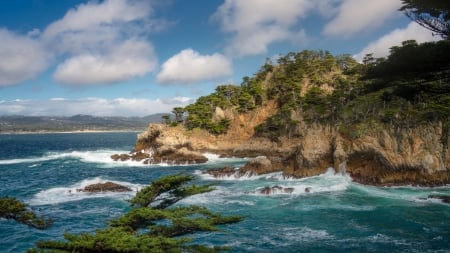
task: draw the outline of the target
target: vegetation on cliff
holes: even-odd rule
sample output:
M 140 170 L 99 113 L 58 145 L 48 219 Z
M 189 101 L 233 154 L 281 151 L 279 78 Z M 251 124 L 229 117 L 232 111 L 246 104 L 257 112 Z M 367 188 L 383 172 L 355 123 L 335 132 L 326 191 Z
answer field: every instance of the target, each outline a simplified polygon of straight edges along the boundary
M 375 58 L 369 53 L 360 64 L 349 55 L 334 56 L 326 51 L 311 51 L 307 50 L 297 53 L 290 53 L 277 59 L 277 65 L 268 60 L 253 77 L 244 77 L 240 86 L 230 85 L 222 85 L 217 87 L 215 92 L 207 96 L 200 97 L 197 101 L 182 110 L 178 107 L 177 121 L 189 129 L 198 128 L 205 129 L 214 134 L 221 134 L 227 131 L 230 121 L 227 117 L 215 118 L 216 107 L 230 111 L 236 114 L 248 112 L 270 101 L 276 101 L 278 111 L 255 129 L 255 135 L 276 140 L 282 136 L 291 137 L 300 134 L 297 127 L 302 123 L 318 123 L 338 126 L 342 132 L 351 138 L 357 137 L 367 130 L 387 125 L 406 129 L 423 123 L 441 121 L 448 127 L 450 111 L 450 40 L 445 40 L 420 44 L 410 40 L 397 47 L 391 47 L 389 56 L 385 58 Z M 182 114 L 186 114 L 183 120 Z
M 182 199 L 193 195 L 210 191 L 215 189 L 208 185 L 197 186 L 189 183 L 195 178 L 189 175 L 179 174 L 163 177 L 154 181 L 148 186 L 139 191 L 130 201 L 132 208 L 125 214 L 115 219 L 111 220 L 106 228 L 98 229 L 95 233 L 69 234 L 64 235 L 65 241 L 52 240 L 48 241 L 41 241 L 37 243 L 37 249 L 31 249 L 27 252 L 108 252 L 112 253 L 155 252 L 217 252 L 228 249 L 224 247 L 209 247 L 202 245 L 193 244 L 191 239 L 185 235 L 206 231 L 219 231 L 219 225 L 235 223 L 243 219 L 239 216 L 224 216 L 214 213 L 203 207 L 197 206 L 184 206 L 170 207 Z

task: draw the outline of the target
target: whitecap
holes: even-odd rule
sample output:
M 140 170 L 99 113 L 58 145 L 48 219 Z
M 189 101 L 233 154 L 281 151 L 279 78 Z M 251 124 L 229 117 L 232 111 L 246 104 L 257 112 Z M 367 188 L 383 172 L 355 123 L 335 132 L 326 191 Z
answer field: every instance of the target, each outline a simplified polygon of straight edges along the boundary
M 123 151 L 111 150 L 96 150 L 94 151 L 81 151 L 59 152 L 51 152 L 47 153 L 40 157 L 34 157 L 14 159 L 0 160 L 0 165 L 4 165 L 26 163 L 34 163 L 34 164 L 45 161 L 55 160 L 68 158 L 72 158 L 79 159 L 84 162 L 95 163 L 110 163 L 114 162 L 110 157 L 111 155 L 119 153 L 123 153 Z
M 236 200 L 245 195 L 246 195 L 246 190 L 242 189 L 231 188 L 223 186 L 214 186 L 215 189 L 213 191 L 200 194 L 193 195 L 181 200 L 179 203 L 183 204 L 192 205 L 206 205 L 210 204 L 219 205 L 236 204 L 250 206 L 254 205 L 255 203 L 251 201 L 247 200 Z
M 227 157 L 222 157 L 219 155 L 211 153 L 205 153 L 203 154 L 208 160 L 207 164 L 208 163 L 213 163 L 215 164 L 220 163 L 239 162 L 245 162 L 249 160 L 248 158 Z
M 293 227 L 285 227 L 287 228 L 282 228 L 280 232 L 283 237 L 288 241 L 305 242 L 320 240 L 325 240 L 332 239 L 335 238 L 331 235 L 325 230 L 318 230 L 312 229 L 308 227 L 303 227 L 299 228 Z
M 252 194 L 255 195 L 297 195 L 317 193 L 328 192 L 338 192 L 347 190 L 352 181 L 351 177 L 348 174 L 336 173 L 332 168 L 327 170 L 327 172 L 317 176 L 308 177 L 299 179 L 282 177 L 281 174 L 266 175 L 265 179 L 272 180 L 271 184 L 267 185 L 267 182 L 263 185 L 256 188 Z M 260 191 L 268 187 L 270 188 L 270 194 L 262 193 Z
M 136 192 L 140 190 L 143 186 L 139 184 L 135 184 L 131 183 L 112 180 L 109 180 L 99 177 L 94 178 L 86 179 L 69 186 L 56 187 L 41 191 L 35 194 L 29 202 L 30 205 L 40 205 L 57 204 L 66 202 L 82 200 L 83 199 L 105 197 L 121 199 L 126 199 L 130 198 L 135 195 Z M 103 183 L 107 182 L 108 181 L 122 185 L 132 189 L 132 192 L 115 192 L 95 193 L 91 193 L 79 191 L 79 189 L 82 189 L 91 184 Z

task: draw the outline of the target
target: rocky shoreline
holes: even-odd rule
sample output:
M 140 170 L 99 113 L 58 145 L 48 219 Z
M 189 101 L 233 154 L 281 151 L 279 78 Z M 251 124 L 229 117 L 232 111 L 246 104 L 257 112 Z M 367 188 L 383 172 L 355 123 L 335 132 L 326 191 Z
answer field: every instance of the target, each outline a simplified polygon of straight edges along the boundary
M 449 140 L 443 141 L 448 134 L 441 124 L 429 124 L 405 130 L 382 128 L 368 130 L 357 137 L 350 138 L 344 135 L 334 127 L 319 125 L 304 126 L 299 131 L 303 135 L 293 138 L 284 138 L 277 142 L 273 142 L 265 138 L 254 137 L 248 128 L 231 128 L 225 135 L 215 136 L 198 129 L 189 131 L 180 126 L 175 127 L 159 124 L 150 124 L 146 131 L 139 134 L 134 150 L 128 154 L 118 154 L 110 157 L 116 161 L 133 160 L 149 164 L 166 163 L 171 165 L 182 164 L 197 164 L 204 163 L 208 160 L 203 154 L 207 152 L 225 156 L 244 157 L 253 158 L 243 167 L 238 170 L 231 168 L 225 168 L 220 172 L 208 172 L 214 175 L 235 173 L 242 175 L 250 173 L 263 174 L 274 172 L 282 172 L 286 176 L 300 178 L 318 175 L 324 173 L 330 166 L 339 172 L 347 173 L 357 182 L 364 184 L 383 186 L 405 185 L 432 186 L 450 184 L 450 159 Z M 238 121 L 231 125 L 239 125 Z M 258 122 L 253 122 L 249 125 L 254 125 Z

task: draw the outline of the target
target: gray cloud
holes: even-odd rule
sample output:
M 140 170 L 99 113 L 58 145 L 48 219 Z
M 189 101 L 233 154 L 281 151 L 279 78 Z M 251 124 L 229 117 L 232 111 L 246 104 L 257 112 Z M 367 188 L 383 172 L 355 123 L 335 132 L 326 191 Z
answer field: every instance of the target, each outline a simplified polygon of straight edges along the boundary
M 46 53 L 40 42 L 30 37 L 17 35 L 5 29 L 0 29 L 0 39 L 1 43 L 0 50 L 0 87 L 3 86 L 13 85 L 35 77 L 45 70 L 48 66 L 50 58 Z

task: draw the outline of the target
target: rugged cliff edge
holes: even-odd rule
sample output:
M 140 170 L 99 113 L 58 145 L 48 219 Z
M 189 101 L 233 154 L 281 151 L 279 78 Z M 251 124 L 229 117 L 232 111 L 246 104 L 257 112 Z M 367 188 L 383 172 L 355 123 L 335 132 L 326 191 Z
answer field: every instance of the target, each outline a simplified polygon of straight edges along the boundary
M 289 53 L 278 58 L 276 66 L 267 61 L 253 77 L 245 77 L 240 85 L 219 85 L 214 93 L 198 98 L 196 102 L 183 108 L 174 108 L 174 121 L 167 115 L 165 124 L 151 124 L 145 132 L 139 134 L 133 153 L 112 156 L 116 160 L 134 159 L 149 163 L 189 164 L 206 162 L 207 158 L 201 154 L 207 152 L 228 156 L 260 158 L 251 161 L 238 171 L 233 168 L 207 172 L 218 177 L 232 173 L 239 176 L 248 173 L 265 173 L 281 171 L 287 176 L 304 177 L 321 174 L 331 167 L 340 172 L 348 173 L 358 182 L 377 185 L 440 185 L 450 183 L 450 52 L 450 40 L 420 44 L 409 40 L 390 51 L 390 55 L 384 59 L 365 58 L 362 65 L 348 55 L 334 56 L 325 51 L 303 51 L 299 53 Z M 426 68 L 417 68 L 426 63 Z
M 303 177 L 317 175 L 325 172 L 331 166 L 337 171 L 349 173 L 355 181 L 367 184 L 382 185 L 425 185 L 430 186 L 446 184 L 450 183 L 450 149 L 449 140 L 443 141 L 450 133 L 445 133 L 441 124 L 429 124 L 406 130 L 384 128 L 370 131 L 356 138 L 349 138 L 340 133 L 336 127 L 325 126 L 317 124 L 305 126 L 301 130 L 302 136 L 294 138 L 286 138 L 278 142 L 273 142 L 265 138 L 255 138 L 248 134 L 249 128 L 241 127 L 242 133 L 235 129 L 224 135 L 215 136 L 203 130 L 198 129 L 191 131 L 187 130 L 180 126 L 172 127 L 161 124 L 150 124 L 146 132 L 139 134 L 134 151 L 129 155 L 130 159 L 141 160 L 146 163 L 152 163 L 165 162 L 171 164 L 202 163 L 208 160 L 201 153 L 210 152 L 225 156 L 248 157 L 266 156 L 270 162 L 267 166 L 251 166 L 251 162 L 241 170 L 241 175 L 248 171 L 260 174 L 278 171 L 283 171 L 286 176 Z

